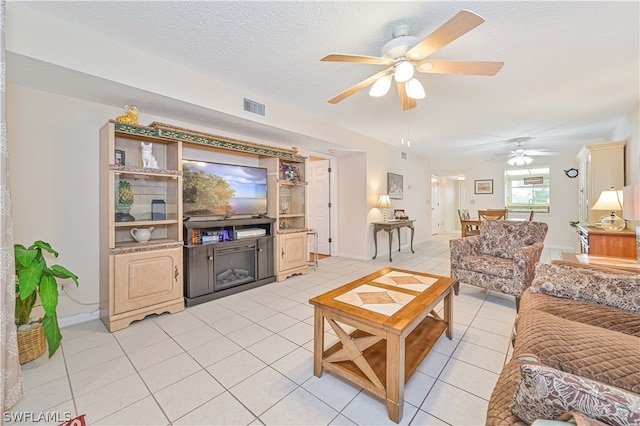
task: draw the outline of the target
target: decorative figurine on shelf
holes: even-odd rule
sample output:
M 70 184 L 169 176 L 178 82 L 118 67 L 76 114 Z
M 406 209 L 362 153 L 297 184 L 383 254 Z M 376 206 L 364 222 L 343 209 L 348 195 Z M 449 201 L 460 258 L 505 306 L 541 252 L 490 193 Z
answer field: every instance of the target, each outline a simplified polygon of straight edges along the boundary
M 145 144 L 144 142 L 141 142 L 142 160 L 144 168 L 158 168 L 158 164 L 155 158 L 152 153 L 152 143 Z
M 135 218 L 129 213 L 132 205 L 134 201 L 134 194 L 128 181 L 123 180 L 118 182 L 118 191 L 116 203 L 116 211 L 115 220 L 119 222 L 135 221 Z
M 290 164 L 282 163 L 281 166 L 281 178 L 282 178 L 290 182 L 296 183 L 300 181 L 300 174 L 297 167 Z
M 116 120 L 119 121 L 134 124 L 139 124 L 138 121 L 138 111 L 136 106 L 134 105 L 127 105 L 124 107 L 128 110 L 127 114 L 117 117 Z
M 283 198 L 280 201 L 280 208 L 282 212 L 282 214 L 287 214 L 287 213 L 289 209 L 289 203 L 287 199 Z

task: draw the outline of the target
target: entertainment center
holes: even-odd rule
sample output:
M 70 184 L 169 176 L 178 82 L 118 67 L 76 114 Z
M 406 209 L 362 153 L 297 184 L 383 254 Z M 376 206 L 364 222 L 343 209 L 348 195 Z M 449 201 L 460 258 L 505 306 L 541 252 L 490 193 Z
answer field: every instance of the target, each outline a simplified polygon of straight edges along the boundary
M 111 120 L 100 130 L 100 281 L 101 317 L 110 332 L 125 328 L 132 322 L 151 314 L 174 313 L 193 305 L 308 272 L 306 181 L 305 177 L 306 159 L 295 150 L 282 149 L 203 133 L 155 122 L 145 126 Z M 183 161 L 183 147 L 215 157 L 215 161 L 206 161 L 191 154 Z M 231 153 L 235 156 L 233 162 L 217 161 Z

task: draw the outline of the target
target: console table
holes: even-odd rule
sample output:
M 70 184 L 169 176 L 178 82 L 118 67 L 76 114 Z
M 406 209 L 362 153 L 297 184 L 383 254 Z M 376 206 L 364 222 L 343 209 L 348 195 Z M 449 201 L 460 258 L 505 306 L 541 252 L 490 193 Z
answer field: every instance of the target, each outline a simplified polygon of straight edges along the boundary
M 377 235 L 378 231 L 383 230 L 388 233 L 389 241 L 389 261 L 392 262 L 392 235 L 397 229 L 399 246 L 398 251 L 401 251 L 400 228 L 407 227 L 411 229 L 411 233 L 410 248 L 412 253 L 415 253 L 413 249 L 414 228 L 413 224 L 415 220 L 393 220 L 385 222 L 373 222 L 373 233 L 375 249 L 374 260 L 377 256 Z

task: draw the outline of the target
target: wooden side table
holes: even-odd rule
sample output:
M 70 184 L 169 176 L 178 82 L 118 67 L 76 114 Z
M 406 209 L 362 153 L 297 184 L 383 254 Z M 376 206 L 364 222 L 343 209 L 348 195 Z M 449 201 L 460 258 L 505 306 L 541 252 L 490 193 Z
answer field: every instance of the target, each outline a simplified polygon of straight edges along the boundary
M 600 228 L 580 224 L 578 227 L 581 245 L 581 252 L 585 254 L 603 256 L 622 257 L 636 259 L 637 255 L 636 250 L 636 234 L 635 230 L 625 229 L 621 231 L 606 231 Z
M 401 249 L 400 228 L 407 227 L 411 229 L 411 233 L 410 248 L 413 254 L 415 251 L 413 250 L 414 228 L 413 224 L 416 220 L 393 220 L 385 222 L 373 222 L 374 227 L 373 229 L 373 233 L 375 249 L 374 260 L 377 256 L 378 249 L 377 244 L 377 232 L 381 230 L 387 232 L 389 239 L 389 261 L 392 262 L 392 236 L 396 229 L 398 234 L 399 252 Z

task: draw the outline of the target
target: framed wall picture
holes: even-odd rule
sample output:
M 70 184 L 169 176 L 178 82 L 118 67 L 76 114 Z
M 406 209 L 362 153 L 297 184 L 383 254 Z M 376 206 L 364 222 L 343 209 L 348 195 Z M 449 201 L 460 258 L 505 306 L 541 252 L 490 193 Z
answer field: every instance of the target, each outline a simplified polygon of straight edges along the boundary
M 392 173 L 387 173 L 388 186 L 387 191 L 388 194 L 391 199 L 403 199 L 403 177 L 404 176 Z
M 486 180 L 475 180 L 474 183 L 474 193 L 477 194 L 493 194 L 493 179 L 488 179 Z

